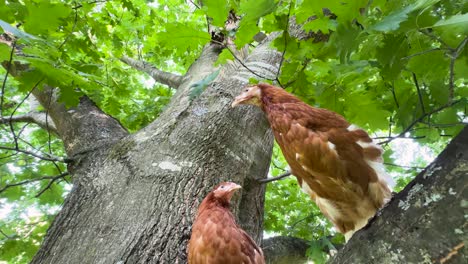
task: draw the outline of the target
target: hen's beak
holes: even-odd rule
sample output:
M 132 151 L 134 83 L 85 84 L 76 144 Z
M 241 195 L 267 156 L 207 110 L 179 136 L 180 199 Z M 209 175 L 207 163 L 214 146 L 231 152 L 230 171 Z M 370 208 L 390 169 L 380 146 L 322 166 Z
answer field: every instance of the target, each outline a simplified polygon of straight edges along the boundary
M 238 96 L 237 96 L 231 105 L 232 108 L 236 107 L 237 105 L 241 104 L 248 99 L 244 96 L 240 95 Z
M 242 188 L 241 186 L 237 184 L 232 184 L 234 185 L 229 186 L 229 192 L 234 192 L 234 191 Z

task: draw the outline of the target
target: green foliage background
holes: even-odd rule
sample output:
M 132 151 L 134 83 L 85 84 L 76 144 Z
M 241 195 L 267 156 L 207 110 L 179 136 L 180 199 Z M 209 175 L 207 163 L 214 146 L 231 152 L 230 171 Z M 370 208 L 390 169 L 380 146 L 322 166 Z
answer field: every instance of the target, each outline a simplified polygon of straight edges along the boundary
M 30 70 L 13 77 L 10 73 L 22 71 L 14 65 L 0 71 L 3 76 L 1 115 L 7 117 L 31 111 L 26 98 L 32 89 L 40 89 L 43 82 L 59 88 L 62 102 L 71 107 L 77 104 L 80 95 L 86 94 L 106 112 L 117 118 L 129 131 L 136 131 L 156 119 L 175 91 L 160 84 L 149 84 L 148 77 L 119 61 L 123 55 L 148 61 L 161 70 L 183 74 L 199 55 L 202 47 L 210 41 L 207 22 L 217 27 L 226 35 L 234 36 L 238 48 L 248 44 L 252 50 L 258 43 L 252 39 L 258 33 L 284 32 L 272 45 L 285 55 L 277 82 L 310 104 L 335 111 L 343 115 L 351 122 L 368 130 L 386 148 L 385 159 L 388 164 L 404 163 L 399 156 L 402 152 L 412 150 L 403 142 L 415 142 L 433 154 L 440 152 L 451 138 L 456 135 L 467 121 L 468 73 L 468 50 L 465 46 L 468 39 L 468 2 L 461 0 L 440 1 L 436 0 L 376 0 L 286 1 L 264 0 L 207 0 L 194 3 L 174 0 L 148 1 L 56 1 L 42 0 L 10 1 L 0 0 L 0 33 L 9 32 L 20 38 L 15 44 L 22 48 L 23 56 L 12 54 L 12 47 L 0 42 L 0 61 L 16 61 L 30 65 Z M 59 175 L 67 171 L 64 163 L 47 161 L 7 149 L 16 147 L 48 157 L 65 157 L 60 139 L 32 124 L 14 123 L 0 126 L 0 209 L 0 259 L 9 263 L 27 263 L 37 250 L 50 223 L 71 186 L 69 175 L 53 181 L 41 177 Z M 311 241 L 310 258 L 322 263 L 327 257 L 324 251 L 343 241 L 342 236 L 336 236 L 330 224 L 304 194 L 300 193 L 294 178 L 268 183 L 265 216 L 265 233 L 297 236 Z M 418 155 L 408 167 L 388 166 L 388 170 L 396 177 L 398 191 L 428 162 Z M 273 177 L 287 171 L 287 165 L 279 150 L 275 148 L 270 173 Z M 313 37 L 298 40 L 287 32 L 292 17 Z M 230 9 L 243 18 L 237 31 L 222 30 Z M 220 65 L 234 59 L 229 51 L 224 50 L 217 61 Z M 207 84 L 195 88 L 194 93 L 201 93 Z M 395 145 L 394 138 L 408 138 Z M 23 183 L 3 190 L 7 185 Z M 319 38 L 329 41 L 314 41 Z

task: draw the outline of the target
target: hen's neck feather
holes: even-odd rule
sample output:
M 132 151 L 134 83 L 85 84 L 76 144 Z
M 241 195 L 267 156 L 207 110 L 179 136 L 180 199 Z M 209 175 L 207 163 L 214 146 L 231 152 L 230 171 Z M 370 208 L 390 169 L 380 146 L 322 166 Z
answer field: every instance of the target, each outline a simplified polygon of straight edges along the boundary
M 259 85 L 262 93 L 262 97 L 261 100 L 263 104 L 264 108 L 275 104 L 288 103 L 303 103 L 303 102 L 293 95 L 287 92 L 280 88 L 275 87 L 270 85 L 262 84 Z
M 204 211 L 211 208 L 222 208 L 230 212 L 230 203 L 228 200 L 221 198 L 215 197 L 214 193 L 212 191 L 202 202 L 199 208 L 199 214 Z

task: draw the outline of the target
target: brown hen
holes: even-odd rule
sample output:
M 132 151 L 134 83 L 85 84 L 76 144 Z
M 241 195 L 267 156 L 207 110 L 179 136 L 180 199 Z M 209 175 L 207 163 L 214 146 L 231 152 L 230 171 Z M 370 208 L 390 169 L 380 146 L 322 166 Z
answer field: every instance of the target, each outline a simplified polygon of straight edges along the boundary
M 256 244 L 250 236 L 236 224 L 234 217 L 230 210 L 230 200 L 233 194 L 236 190 L 241 188 L 241 186 L 231 182 L 225 182 L 216 186 L 205 198 L 200 205 L 198 210 L 197 215 L 192 227 L 192 233 L 188 247 L 188 264 L 265 264 L 262 250 Z
M 337 230 L 345 235 L 346 240 L 349 240 L 353 233 L 366 225 L 369 218 L 391 198 L 392 179 L 386 174 L 383 166 L 382 149 L 376 145 L 365 131 L 347 122 L 342 116 L 329 110 L 312 107 L 280 88 L 265 83 L 246 87 L 231 105 L 234 107 L 240 104 L 249 104 L 258 106 L 265 112 L 273 131 L 275 138 L 300 186 L 316 203 L 324 215 L 333 223 Z

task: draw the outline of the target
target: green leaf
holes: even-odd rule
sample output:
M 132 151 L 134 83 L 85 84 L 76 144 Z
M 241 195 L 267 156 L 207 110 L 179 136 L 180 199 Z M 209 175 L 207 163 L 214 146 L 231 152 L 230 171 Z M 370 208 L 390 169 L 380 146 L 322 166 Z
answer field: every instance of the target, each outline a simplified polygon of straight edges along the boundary
M 330 4 L 331 0 L 330 2 L 325 4 L 324 3 L 320 1 L 310 0 L 304 0 L 296 10 L 296 18 L 298 23 L 301 24 L 303 23 L 312 16 L 315 15 L 322 19 L 323 15 L 322 9 L 326 4 Z M 329 8 L 333 8 L 330 10 L 334 10 L 333 6 L 331 7 L 326 6 Z
M 242 47 L 246 44 L 250 43 L 253 41 L 253 37 L 259 32 L 259 29 L 255 22 L 247 22 L 248 20 L 245 21 L 241 20 L 239 28 L 236 34 L 236 38 L 235 41 L 234 41 L 237 47 Z
M 405 35 L 393 35 L 387 34 L 384 38 L 382 47 L 378 47 L 376 57 L 379 63 L 379 68 L 381 68 L 381 74 L 385 80 L 394 80 L 399 77 L 400 72 L 402 71 L 406 63 L 402 58 L 407 55 L 408 48 L 407 39 Z
M 307 249 L 306 254 L 308 257 L 314 261 L 314 263 L 321 264 L 325 264 L 327 259 L 327 255 L 323 250 L 323 246 L 320 242 L 314 241 L 312 243 L 311 241 L 311 246 Z
M 180 23 L 176 23 L 166 26 L 165 32 L 159 33 L 158 39 L 161 45 L 164 45 L 176 51 L 176 54 L 183 55 L 186 51 L 191 50 L 195 50 L 197 49 L 206 43 L 211 39 L 210 35 L 206 32 L 198 28 L 192 27 L 189 25 L 184 25 Z
M 315 32 L 319 32 L 319 31 L 325 34 L 329 34 L 330 30 L 336 31 L 337 21 L 333 20 L 328 17 L 322 17 L 324 18 L 316 19 L 306 23 L 303 27 L 304 30 L 307 30 Z
M 457 24 L 466 24 L 464 25 L 468 27 L 468 13 L 464 14 L 460 14 L 452 16 L 447 19 L 444 19 L 440 20 L 432 26 L 434 27 L 449 26 Z
M 9 61 L 11 52 L 13 50 L 11 50 L 12 48 L 8 46 L 8 45 L 4 43 L 0 43 L 0 62 L 7 61 Z
M 46 33 L 49 31 L 55 31 L 61 22 L 60 20 L 69 16 L 72 10 L 71 8 L 62 3 L 52 3 L 45 1 L 43 2 L 27 2 L 28 15 L 25 19 L 24 27 L 26 31 L 33 33 Z
M 408 19 L 408 15 L 412 12 L 418 10 L 427 8 L 435 4 L 441 0 L 418 0 L 417 2 L 407 6 L 397 11 L 392 12 L 391 14 L 385 17 L 379 22 L 373 25 L 369 30 L 374 30 L 384 32 L 388 32 L 397 30 L 400 26 L 400 24 Z
M 240 12 L 244 14 L 242 21 L 244 21 L 249 24 L 252 22 L 257 22 L 258 19 L 274 11 L 276 7 L 276 2 L 273 0 L 241 0 L 240 7 Z
M 228 1 L 224 0 L 204 0 L 203 3 L 203 8 L 206 9 L 206 13 L 208 17 L 212 18 L 212 22 L 210 23 L 214 25 L 214 26 L 223 27 L 225 22 L 228 17 L 230 6 L 228 5 Z
M 373 30 L 385 32 L 393 31 L 398 29 L 400 24 L 408 18 L 408 13 L 409 13 L 413 10 L 413 6 L 408 6 L 403 9 L 395 12 L 386 17 L 381 21 L 377 23 L 369 29 Z
M 248 43 L 252 42 L 254 37 L 259 31 L 257 23 L 259 18 L 269 14 L 275 10 L 276 5 L 275 1 L 271 0 L 242 0 L 240 4 L 240 12 L 245 15 L 241 19 L 238 30 L 237 30 L 235 43 L 237 47 L 241 47 Z
M 75 88 L 71 87 L 64 87 L 62 86 L 60 90 L 59 99 L 59 101 L 65 103 L 66 107 L 70 107 L 77 106 L 79 102 L 79 99 L 83 94 L 84 93 Z
M 231 52 L 226 48 L 219 54 L 217 61 L 215 62 L 215 66 L 217 66 L 221 64 L 225 64 L 228 60 L 234 60 L 234 58 Z

